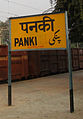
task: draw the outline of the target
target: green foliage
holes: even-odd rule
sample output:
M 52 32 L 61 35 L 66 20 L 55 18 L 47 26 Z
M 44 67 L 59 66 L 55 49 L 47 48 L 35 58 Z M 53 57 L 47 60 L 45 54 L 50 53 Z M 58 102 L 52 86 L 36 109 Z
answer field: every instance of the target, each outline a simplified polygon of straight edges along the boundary
M 53 1 L 54 0 L 50 0 L 50 3 L 52 7 Z
M 6 44 L 6 40 L 9 39 L 9 22 L 7 21 L 5 22 L 0 22 L 0 27 L 1 39 L 2 44 Z
M 80 6 L 83 6 L 83 2 L 80 0 L 57 0 L 57 4 L 55 6 L 55 10 L 52 12 L 54 13 L 58 11 L 60 12 L 64 11 L 68 11 L 68 22 L 69 26 L 68 26 L 70 31 L 69 36 L 70 39 L 72 43 L 79 42 L 83 42 L 83 19 L 82 10 L 83 8 Z

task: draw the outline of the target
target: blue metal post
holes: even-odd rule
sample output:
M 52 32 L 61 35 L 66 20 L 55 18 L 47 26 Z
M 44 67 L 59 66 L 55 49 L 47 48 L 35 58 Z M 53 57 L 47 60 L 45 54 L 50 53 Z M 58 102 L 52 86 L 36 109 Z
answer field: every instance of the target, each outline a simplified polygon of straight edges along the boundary
M 11 35 L 11 29 L 9 28 L 10 30 L 9 34 L 9 38 L 8 49 L 8 106 L 11 106 L 11 47 L 10 49 L 11 41 L 10 43 Z M 10 27 L 10 20 L 9 22 L 9 26 Z
M 72 74 L 72 66 L 71 53 L 70 43 L 68 35 L 68 23 L 67 12 L 65 12 L 65 16 L 66 24 L 66 31 L 67 45 L 68 56 L 68 60 L 69 74 L 69 85 L 70 99 L 70 111 L 71 113 L 74 112 L 74 105 L 73 92 L 73 87 Z

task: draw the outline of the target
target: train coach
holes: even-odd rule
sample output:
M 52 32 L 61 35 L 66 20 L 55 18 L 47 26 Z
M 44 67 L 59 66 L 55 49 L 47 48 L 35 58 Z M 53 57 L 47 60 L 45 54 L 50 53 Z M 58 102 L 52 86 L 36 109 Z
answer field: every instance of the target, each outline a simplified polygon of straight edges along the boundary
M 67 51 L 65 50 L 53 50 L 49 51 L 50 50 L 46 51 L 17 51 L 13 52 L 12 50 L 11 55 L 11 69 L 12 81 L 18 80 L 17 81 L 21 80 L 28 79 L 36 77 L 44 76 L 49 75 L 60 73 L 68 72 L 68 60 Z M 0 82 L 5 81 L 9 80 L 8 79 L 8 46 L 1 45 L 0 48 Z M 79 48 L 73 48 L 72 50 L 71 48 L 72 62 L 72 70 L 78 70 L 83 69 L 83 49 L 81 48 L 77 49 Z

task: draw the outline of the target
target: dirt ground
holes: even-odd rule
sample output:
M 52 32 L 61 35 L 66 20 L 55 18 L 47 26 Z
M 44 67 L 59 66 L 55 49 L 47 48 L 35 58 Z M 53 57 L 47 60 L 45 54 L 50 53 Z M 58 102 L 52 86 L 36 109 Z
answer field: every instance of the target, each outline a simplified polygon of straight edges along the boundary
M 68 73 L 63 74 L 59 74 L 51 76 L 39 78 L 31 80 L 27 80 L 19 82 L 16 82 L 12 83 L 12 106 L 8 106 L 7 102 L 8 104 L 7 94 L 8 96 L 7 87 L 8 89 L 7 84 L 1 84 L 0 87 L 0 119 L 83 119 L 83 70 L 79 71 L 77 71 L 73 72 L 73 76 L 74 92 L 74 101 L 75 111 L 74 113 L 70 113 L 69 92 L 69 77 Z

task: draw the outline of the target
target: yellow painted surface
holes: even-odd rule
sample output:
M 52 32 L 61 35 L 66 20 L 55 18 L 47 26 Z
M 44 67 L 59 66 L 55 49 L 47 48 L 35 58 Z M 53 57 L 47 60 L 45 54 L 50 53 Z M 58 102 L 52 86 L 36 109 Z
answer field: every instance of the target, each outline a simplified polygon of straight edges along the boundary
M 60 13 L 58 14 L 53 14 L 37 16 L 27 17 L 18 18 L 14 19 L 10 19 L 11 21 L 11 50 L 18 50 L 35 49 L 56 48 L 66 48 L 66 37 L 65 20 L 65 15 L 64 13 Z

